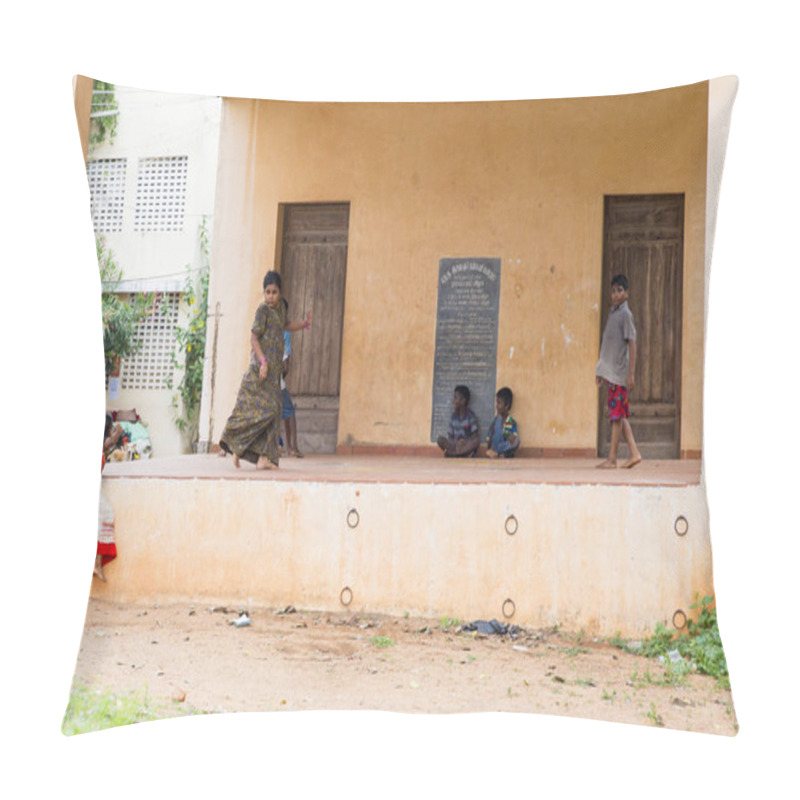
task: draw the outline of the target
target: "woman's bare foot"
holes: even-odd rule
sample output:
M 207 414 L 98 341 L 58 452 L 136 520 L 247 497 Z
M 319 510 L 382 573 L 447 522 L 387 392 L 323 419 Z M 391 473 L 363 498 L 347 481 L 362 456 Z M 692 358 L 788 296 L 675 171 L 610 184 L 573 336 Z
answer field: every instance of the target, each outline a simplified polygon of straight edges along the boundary
M 298 458 L 303 458 L 304 454 L 300 451 L 295 449 L 291 449 L 287 451 L 288 456 L 292 456 Z
M 235 453 L 233 453 L 232 456 L 234 466 L 238 469 L 240 468 L 240 461 L 238 455 Z
M 597 468 L 604 469 L 617 469 L 617 462 L 615 461 L 607 460 L 597 465 Z
M 97 577 L 104 582 L 106 582 L 106 578 L 102 566 L 102 557 L 98 554 L 94 565 L 93 574 Z
M 277 469 L 278 465 L 269 460 L 268 456 L 260 456 L 256 464 L 256 469 L 260 470 L 264 470 Z
M 630 469 L 640 463 L 642 459 L 641 455 L 637 454 L 637 455 L 632 457 L 625 462 L 622 467 L 626 469 Z
M 496 459 L 499 455 L 494 451 L 492 449 L 488 449 L 486 452 L 486 456 L 491 459 Z

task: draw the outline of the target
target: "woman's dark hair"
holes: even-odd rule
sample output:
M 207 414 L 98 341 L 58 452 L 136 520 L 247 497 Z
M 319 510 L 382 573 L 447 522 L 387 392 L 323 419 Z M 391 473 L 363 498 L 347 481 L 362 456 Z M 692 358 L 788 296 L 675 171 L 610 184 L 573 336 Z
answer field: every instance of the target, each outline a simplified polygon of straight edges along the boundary
M 281 277 L 279 273 L 271 270 L 267 272 L 264 278 L 263 285 L 263 290 L 269 285 L 276 285 L 280 291 L 281 289 Z
M 113 422 L 112 415 L 106 413 L 105 417 L 105 421 L 104 440 L 109 436 L 112 428 Z
M 510 411 L 512 405 L 513 399 L 513 394 L 509 387 L 504 387 L 497 391 L 496 397 L 502 401 Z
M 464 400 L 466 404 L 469 404 L 470 398 L 470 392 L 467 386 L 461 385 L 456 386 L 454 391 L 460 395 Z

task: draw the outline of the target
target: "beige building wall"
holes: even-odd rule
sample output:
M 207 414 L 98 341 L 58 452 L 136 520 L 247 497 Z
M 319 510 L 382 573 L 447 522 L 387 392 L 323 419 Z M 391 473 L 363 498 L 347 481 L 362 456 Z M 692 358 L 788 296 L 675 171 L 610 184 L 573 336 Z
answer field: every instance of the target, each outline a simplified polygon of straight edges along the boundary
M 179 296 L 178 324 L 185 328 L 194 312 L 186 303 L 183 293 L 189 270 L 194 275 L 208 262 L 201 245 L 201 230 L 212 233 L 221 101 L 218 97 L 156 92 L 117 85 L 114 94 L 119 113 L 115 139 L 88 146 L 88 160 L 118 160 L 125 163 L 124 192 L 119 230 L 98 232 L 123 275 L 117 290 L 126 297 L 133 293 L 167 293 Z M 187 158 L 182 226 L 180 230 L 138 231 L 134 225 L 140 159 L 176 157 Z M 172 405 L 177 390 L 162 386 L 121 387 L 117 396 L 106 393 L 106 411 L 135 409 L 148 428 L 154 458 L 190 452 L 191 444 L 175 424 L 176 412 Z M 83 143 L 88 140 L 93 80 L 78 76 L 75 87 L 76 114 Z M 173 372 L 173 385 L 177 386 L 181 378 L 180 368 Z
M 229 99 L 224 100 L 210 305 L 218 311 L 215 347 L 209 349 L 208 389 L 201 422 L 201 440 L 218 441 L 247 363 L 250 327 L 265 270 L 277 268 L 279 205 L 285 203 L 349 201 L 350 218 L 338 443 L 417 446 L 429 444 L 439 260 L 446 257 L 494 257 L 502 260 L 496 381 L 515 390 L 514 412 L 526 447 L 594 452 L 597 439 L 597 392 L 593 375 L 599 347 L 602 304 L 608 303 L 608 288 L 602 285 L 604 194 L 685 193 L 681 451 L 702 450 L 702 393 L 708 84 L 702 84 L 628 96 L 557 100 L 428 104 L 302 103 Z

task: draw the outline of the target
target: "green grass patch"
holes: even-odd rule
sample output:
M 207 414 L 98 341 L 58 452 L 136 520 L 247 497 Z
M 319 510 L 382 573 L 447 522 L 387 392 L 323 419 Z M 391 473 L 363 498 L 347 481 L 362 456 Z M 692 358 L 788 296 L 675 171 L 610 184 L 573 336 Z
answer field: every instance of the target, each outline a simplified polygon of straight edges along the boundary
M 661 623 L 657 623 L 653 637 L 639 642 L 636 646 L 618 636 L 608 639 L 609 643 L 626 651 L 652 658 L 662 656 L 666 658 L 668 652 L 677 650 L 684 659 L 682 663 L 673 664 L 667 661 L 667 682 L 678 683 L 693 668 L 699 672 L 717 678 L 719 684 L 725 688 L 730 688 L 727 665 L 719 632 L 715 603 L 713 597 L 705 596 L 690 607 L 698 612 L 697 620 L 689 619 L 687 625 L 687 633 L 681 634 L 669 630 Z
M 387 648 L 395 645 L 395 641 L 389 637 L 385 636 L 377 636 L 369 639 L 370 644 L 376 647 L 381 648 Z
M 84 684 L 75 684 L 72 689 L 62 725 L 62 734 L 69 736 L 116 727 L 178 716 L 185 716 L 195 713 L 178 704 L 168 705 L 155 703 L 149 696 L 146 687 L 132 692 L 116 693 L 92 689 Z

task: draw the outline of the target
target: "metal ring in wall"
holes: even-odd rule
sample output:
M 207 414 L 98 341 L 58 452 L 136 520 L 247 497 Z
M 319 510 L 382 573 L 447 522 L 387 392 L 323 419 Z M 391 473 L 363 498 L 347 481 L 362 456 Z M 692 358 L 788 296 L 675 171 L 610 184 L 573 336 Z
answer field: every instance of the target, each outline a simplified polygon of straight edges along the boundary
M 689 527 L 688 521 L 685 516 L 681 515 L 676 518 L 674 525 L 675 531 L 678 536 L 684 536 L 687 534 Z
M 677 630 L 681 630 L 685 627 L 687 623 L 687 619 L 686 615 L 684 611 L 679 609 L 674 612 L 672 619 L 673 627 Z
M 347 517 L 347 523 L 350 528 L 355 528 L 359 525 L 360 518 L 359 514 L 357 510 L 353 508 L 348 512 Z
M 518 523 L 517 518 L 513 515 L 509 515 L 505 521 L 505 530 L 508 535 L 513 535 L 517 532 L 518 528 Z
M 349 606 L 352 601 L 353 597 L 353 593 L 349 586 L 345 586 L 340 593 L 340 602 L 345 606 Z
M 515 605 L 513 601 L 509 598 L 503 602 L 502 609 L 503 616 L 506 618 L 510 618 L 514 616 L 515 612 Z

